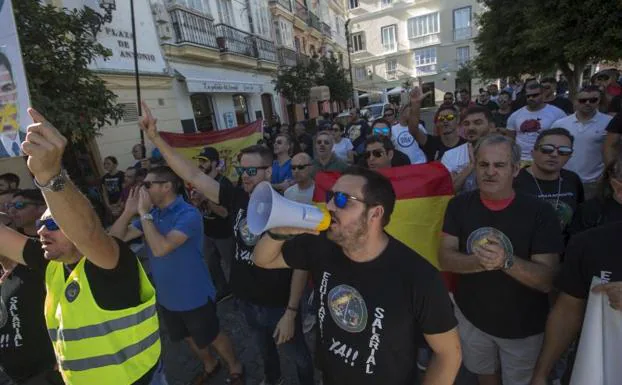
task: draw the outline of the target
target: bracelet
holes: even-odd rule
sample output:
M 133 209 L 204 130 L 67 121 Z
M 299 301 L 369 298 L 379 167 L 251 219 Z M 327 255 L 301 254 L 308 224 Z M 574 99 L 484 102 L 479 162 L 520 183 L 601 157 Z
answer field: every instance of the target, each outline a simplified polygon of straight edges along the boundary
M 278 241 L 285 241 L 293 239 L 295 236 L 296 235 L 291 235 L 275 234 L 268 230 L 266 232 L 271 239 Z
M 287 306 L 287 310 L 289 310 L 296 313 L 298 312 L 298 309 L 296 308 L 292 308 L 294 307 Z

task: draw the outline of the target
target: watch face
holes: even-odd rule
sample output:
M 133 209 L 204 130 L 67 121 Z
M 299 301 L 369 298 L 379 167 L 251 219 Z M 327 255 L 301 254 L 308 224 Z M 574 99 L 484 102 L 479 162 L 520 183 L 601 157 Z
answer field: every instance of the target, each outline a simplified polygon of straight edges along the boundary
M 60 191 L 64 188 L 65 184 L 65 179 L 64 175 L 61 175 L 53 179 L 50 185 L 50 189 L 55 192 Z

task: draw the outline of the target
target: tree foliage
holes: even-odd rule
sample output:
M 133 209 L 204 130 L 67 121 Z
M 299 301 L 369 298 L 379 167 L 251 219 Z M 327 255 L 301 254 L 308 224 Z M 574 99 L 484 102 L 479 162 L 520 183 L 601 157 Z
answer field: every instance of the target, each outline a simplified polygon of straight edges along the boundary
M 572 92 L 576 90 L 581 74 L 587 64 L 604 60 L 616 60 L 622 56 L 622 24 L 619 19 L 622 12 L 622 2 L 607 0 L 480 0 L 486 10 L 479 17 L 480 32 L 475 40 L 479 54 L 475 61 L 476 69 L 485 77 L 515 76 L 524 73 L 534 74 L 560 69 L 568 79 Z
M 96 136 L 103 126 L 116 122 L 122 117 L 122 108 L 115 103 L 116 95 L 106 88 L 104 81 L 88 68 L 89 63 L 99 57 L 108 58 L 112 53 L 93 38 L 92 31 L 98 27 L 98 19 L 93 10 L 86 8 L 79 10 L 60 10 L 51 5 L 43 6 L 36 0 L 14 1 L 17 26 L 29 88 L 31 104 L 48 118 L 60 131 L 74 142 L 83 142 Z
M 320 59 L 322 71 L 318 76 L 316 80 L 316 85 L 321 85 L 328 86 L 330 90 L 331 101 L 345 102 L 351 98 L 353 90 L 352 85 L 349 81 L 348 77 L 348 73 L 338 60 L 333 56 L 331 57 L 323 57 Z

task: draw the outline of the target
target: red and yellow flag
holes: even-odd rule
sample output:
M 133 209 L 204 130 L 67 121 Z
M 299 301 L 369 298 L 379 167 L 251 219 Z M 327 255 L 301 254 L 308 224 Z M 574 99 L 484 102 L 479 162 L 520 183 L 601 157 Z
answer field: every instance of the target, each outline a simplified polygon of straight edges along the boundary
M 258 120 L 254 122 L 246 125 L 224 130 L 205 133 L 182 134 L 167 132 L 161 132 L 160 135 L 169 145 L 173 147 L 185 157 L 191 159 L 200 153 L 204 147 L 209 146 L 216 148 L 219 152 L 221 163 L 222 173 L 232 180 L 236 180 L 238 176 L 235 171 L 235 167 L 238 163 L 237 156 L 241 149 L 256 144 L 262 137 L 263 120 Z
M 396 204 L 389 225 L 385 228 L 388 233 L 417 252 L 438 268 L 438 253 L 440 242 L 440 238 L 446 207 L 453 194 L 453 187 L 450 175 L 445 167 L 439 161 L 425 164 L 383 169 L 379 172 L 391 180 L 396 196 Z M 333 172 L 329 173 L 317 173 L 316 178 L 316 185 L 314 195 L 314 201 L 324 203 L 326 194 L 340 176 L 340 174 Z

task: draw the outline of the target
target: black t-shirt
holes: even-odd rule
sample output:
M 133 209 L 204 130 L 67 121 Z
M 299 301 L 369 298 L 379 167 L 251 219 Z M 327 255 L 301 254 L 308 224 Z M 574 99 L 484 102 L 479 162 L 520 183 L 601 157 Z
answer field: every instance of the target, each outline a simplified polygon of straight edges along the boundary
M 509 117 L 512 113 L 510 110 L 507 114 L 503 114 L 498 111 L 498 110 L 493 112 L 493 119 L 496 128 L 507 128 L 507 121 Z
M 550 205 L 536 198 L 519 193 L 505 209 L 498 211 L 493 211 L 486 207 L 480 197 L 480 190 L 474 190 L 457 196 L 451 199 L 446 211 L 443 232 L 459 238 L 459 252 L 469 254 L 474 245 L 488 234 L 490 227 L 503 233 L 502 242 L 512 245 L 514 257 L 529 260 L 533 254 L 559 253 L 563 252 L 563 242 L 557 216 Z M 455 296 L 455 301 L 467 319 L 484 332 L 500 338 L 522 338 L 543 333 L 549 306 L 547 295 L 523 285 L 501 270 L 459 275 Z
M 434 136 L 427 133 L 427 140 L 425 145 L 421 148 L 430 163 L 432 161 L 440 160 L 445 152 L 453 148 L 455 148 L 467 142 L 464 138 L 460 137 L 456 145 L 452 147 L 449 147 L 444 144 L 439 136 Z
M 613 117 L 609 123 L 606 128 L 606 131 L 610 133 L 618 134 L 622 135 L 622 114 L 618 113 Z
M 614 113 L 619 114 L 622 110 L 622 96 L 620 95 L 615 95 L 611 100 L 607 108 L 607 113 Z
M 583 185 L 577 174 L 571 171 L 563 169 L 560 172 L 561 179 L 551 180 L 546 180 L 536 179 L 526 168 L 520 170 L 518 175 L 514 181 L 514 189 L 519 192 L 536 197 L 549 203 L 555 210 L 559 220 L 561 228 L 565 230 L 571 222 L 579 204 L 584 201 L 584 192 Z
M 604 199 L 597 197 L 584 202 L 584 203 L 579 206 L 571 224 L 568 229 L 569 233 L 573 235 L 598 226 L 622 221 L 622 204 L 619 203 L 611 197 Z
M 446 332 L 457 326 L 446 288 L 438 271 L 420 255 L 392 237 L 384 251 L 375 259 L 369 262 L 357 263 L 346 257 L 339 246 L 326 238 L 323 232 L 320 236 L 302 235 L 284 244 L 283 257 L 290 267 L 310 271 L 316 286 L 315 300 L 317 309 L 319 331 L 316 352 L 319 364 L 324 373 L 324 385 L 356 384 L 361 385 L 384 384 L 399 385 L 413 384 L 416 374 L 416 351 L 422 340 L 422 334 L 437 334 Z
M 355 123 L 349 123 L 346 128 L 345 137 L 350 139 L 353 145 L 354 151 L 358 152 L 360 153 L 364 151 L 364 143 L 368 134 L 369 128 L 369 124 L 364 120 L 362 119 Z
M 118 202 L 121 196 L 121 192 L 123 187 L 124 177 L 124 172 L 118 171 L 115 175 L 105 174 L 102 178 L 102 184 L 107 192 L 108 196 L 109 203 L 114 204 Z
M 47 331 L 44 314 L 44 306 L 46 291 L 44 279 L 37 273 L 22 265 L 17 265 L 9 276 L 0 287 L 1 296 L 0 305 L 0 347 L 0 363 L 6 372 L 14 381 L 21 383 L 38 374 L 53 368 L 56 362 L 54 352 Z
M 232 228 L 230 218 L 230 214 L 225 218 L 202 209 L 203 214 L 204 230 L 204 234 L 209 237 L 215 239 L 225 239 L 232 236 Z M 226 177 L 219 174 L 216 179 L 219 183 L 228 185 L 227 189 L 232 189 L 233 186 L 230 180 Z
M 309 156 L 313 157 L 313 139 L 310 134 L 304 133 L 303 134 L 297 137 L 296 139 L 301 150 L 304 146 L 304 152 L 306 152 Z
M 117 266 L 113 269 L 104 269 L 99 267 L 87 260 L 85 264 L 85 271 L 93 297 L 98 306 L 105 310 L 120 310 L 137 306 L 141 304 L 138 259 L 128 246 L 120 240 L 115 238 L 119 248 L 119 258 Z M 45 280 L 45 271 L 50 261 L 44 257 L 44 252 L 39 241 L 34 239 L 29 239 L 24 246 L 23 256 L 24 260 L 29 268 L 40 274 L 42 280 Z M 157 364 L 137 381 L 132 385 L 149 385 Z M 64 265 L 71 268 L 65 270 L 65 277 L 68 278 L 71 271 L 75 266 Z
M 393 158 L 391 160 L 391 166 L 394 167 L 409 165 L 411 164 L 410 159 L 408 156 L 399 150 L 395 149 L 394 152 Z
M 253 250 L 260 237 L 253 234 L 249 231 L 247 223 L 247 211 L 249 196 L 242 188 L 220 184 L 220 190 L 219 194 L 220 204 L 226 207 L 233 222 L 233 234 L 235 242 L 235 257 L 232 263 L 230 284 L 233 292 L 238 298 L 263 306 L 278 307 L 286 307 L 288 303 L 292 273 L 291 269 L 264 269 L 255 265 L 252 260 Z
M 480 104 L 478 100 L 475 105 L 487 108 L 492 112 L 498 110 L 499 106 L 497 103 L 491 100 L 490 100 L 485 104 Z
M 566 259 L 554 284 L 559 290 L 576 298 L 587 299 L 591 288 L 592 278 L 596 277 L 608 282 L 617 282 L 622 281 L 622 243 L 620 239 L 622 232 L 622 222 L 617 222 L 586 231 L 573 237 L 570 242 L 566 254 Z
M 574 107 L 571 101 L 566 98 L 559 96 L 557 96 L 551 101 L 545 103 L 555 106 L 562 110 L 568 115 L 574 113 Z

